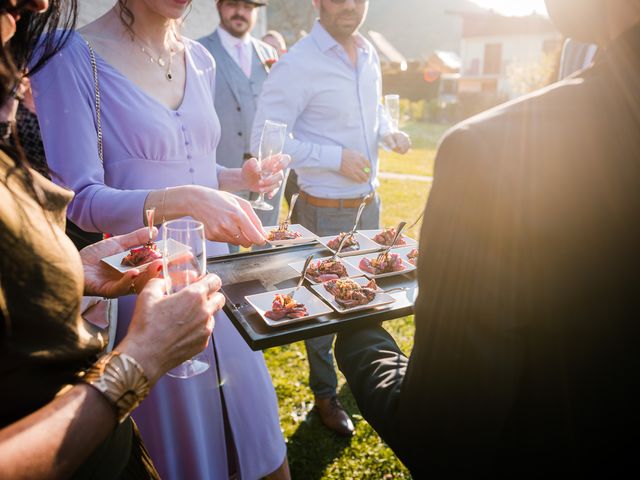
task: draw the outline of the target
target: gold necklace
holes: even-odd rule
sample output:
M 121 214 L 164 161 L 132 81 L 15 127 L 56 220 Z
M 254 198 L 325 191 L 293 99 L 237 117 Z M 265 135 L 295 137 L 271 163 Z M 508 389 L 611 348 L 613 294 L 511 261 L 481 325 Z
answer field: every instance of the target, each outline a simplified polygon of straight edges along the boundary
M 157 64 L 160 68 L 164 69 L 165 65 L 167 65 L 167 68 L 165 72 L 165 78 L 169 81 L 173 81 L 173 75 L 171 70 L 173 61 L 173 57 L 176 52 L 173 48 L 169 48 L 169 58 L 168 63 L 160 56 L 155 57 L 146 49 L 144 45 L 140 45 L 141 51 L 149 57 L 151 63 Z

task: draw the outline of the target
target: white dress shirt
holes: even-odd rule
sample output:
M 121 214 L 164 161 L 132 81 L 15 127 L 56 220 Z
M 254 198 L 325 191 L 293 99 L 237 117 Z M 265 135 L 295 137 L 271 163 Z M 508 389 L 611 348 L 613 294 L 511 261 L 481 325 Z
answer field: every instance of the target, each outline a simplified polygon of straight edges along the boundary
M 227 52 L 236 63 L 245 73 L 249 78 L 251 75 L 251 71 L 253 59 L 252 37 L 248 34 L 244 35 L 241 39 L 233 36 L 223 28 L 219 26 L 218 31 L 221 42 Z
M 379 140 L 390 131 L 390 125 L 381 102 L 381 71 L 379 58 L 373 46 L 361 36 L 357 37 L 358 51 L 357 62 L 354 66 L 343 47 L 316 21 L 311 33 L 300 41 L 274 65 L 262 89 L 252 132 L 251 145 L 255 152 L 259 143 L 262 126 L 267 119 L 287 124 L 292 137 L 286 140 L 285 152 L 292 157 L 291 167 L 295 169 L 301 189 L 311 195 L 323 198 L 355 198 L 364 196 L 377 186 L 378 152 Z M 358 183 L 339 173 L 343 149 L 355 150 L 370 161 L 372 173 L 369 183 Z

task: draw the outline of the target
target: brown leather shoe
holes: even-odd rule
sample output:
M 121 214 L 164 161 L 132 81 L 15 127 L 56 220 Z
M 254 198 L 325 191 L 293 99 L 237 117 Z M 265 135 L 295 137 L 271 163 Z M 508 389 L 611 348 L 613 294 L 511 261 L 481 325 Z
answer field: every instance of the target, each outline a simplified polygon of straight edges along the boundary
M 339 401 L 336 395 L 332 397 L 324 398 L 315 398 L 315 408 L 319 415 L 322 422 L 326 427 L 342 436 L 352 436 L 355 430 L 354 426 L 350 418 L 344 408 Z

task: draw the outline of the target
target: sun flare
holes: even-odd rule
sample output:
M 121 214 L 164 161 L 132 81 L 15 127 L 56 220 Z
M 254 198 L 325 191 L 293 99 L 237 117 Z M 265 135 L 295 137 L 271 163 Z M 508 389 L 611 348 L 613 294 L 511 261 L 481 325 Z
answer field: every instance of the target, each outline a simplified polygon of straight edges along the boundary
M 546 15 L 546 8 L 543 0 L 473 0 L 471 1 L 483 7 L 492 9 L 502 14 L 509 15 L 527 15 L 534 12 Z

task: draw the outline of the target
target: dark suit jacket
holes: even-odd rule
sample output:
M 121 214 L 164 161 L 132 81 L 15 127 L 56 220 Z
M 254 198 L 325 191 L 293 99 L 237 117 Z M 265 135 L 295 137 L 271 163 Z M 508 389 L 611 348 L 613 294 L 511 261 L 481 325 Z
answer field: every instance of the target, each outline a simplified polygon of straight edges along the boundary
M 483 475 L 510 472 L 516 475 L 546 471 L 575 473 L 637 464 L 640 430 L 638 393 L 640 370 L 640 27 L 630 30 L 601 55 L 595 66 L 547 89 L 478 116 L 451 130 L 439 148 L 433 187 L 422 227 L 415 344 L 401 389 L 391 442 L 418 479 L 426 472 L 466 470 Z

